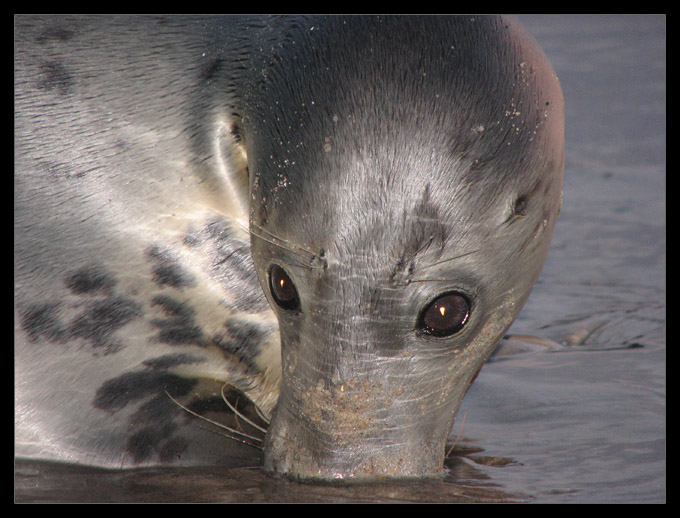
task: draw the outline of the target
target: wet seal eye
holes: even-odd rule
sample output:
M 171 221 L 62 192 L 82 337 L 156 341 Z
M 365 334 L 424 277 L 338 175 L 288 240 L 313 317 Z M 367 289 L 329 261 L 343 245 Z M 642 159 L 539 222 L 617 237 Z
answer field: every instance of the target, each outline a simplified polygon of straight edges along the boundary
M 462 329 L 467 322 L 469 318 L 471 306 L 469 299 L 464 295 L 458 292 L 448 292 L 441 295 L 426 305 L 422 311 L 418 320 L 418 329 L 428 335 L 439 337 L 445 337 L 453 335 Z
M 300 303 L 298 294 L 294 284 L 286 272 L 279 265 L 272 265 L 269 272 L 270 288 L 273 297 L 278 306 L 286 310 L 300 310 Z

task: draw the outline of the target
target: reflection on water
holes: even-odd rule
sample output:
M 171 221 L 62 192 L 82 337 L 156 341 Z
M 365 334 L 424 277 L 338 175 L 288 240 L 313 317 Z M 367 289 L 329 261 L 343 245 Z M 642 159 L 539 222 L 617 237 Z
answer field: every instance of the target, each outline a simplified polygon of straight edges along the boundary
M 127 470 L 107 470 L 46 462 L 18 461 L 16 466 L 15 497 L 17 502 L 238 502 L 244 503 L 265 502 L 330 502 L 334 503 L 353 502 L 521 502 L 528 498 L 504 491 L 480 466 L 493 466 L 497 468 L 513 463 L 511 459 L 486 456 L 481 448 L 457 444 L 446 463 L 447 473 L 439 477 L 363 484 L 300 483 L 265 475 L 258 466 L 244 467 L 154 468 Z

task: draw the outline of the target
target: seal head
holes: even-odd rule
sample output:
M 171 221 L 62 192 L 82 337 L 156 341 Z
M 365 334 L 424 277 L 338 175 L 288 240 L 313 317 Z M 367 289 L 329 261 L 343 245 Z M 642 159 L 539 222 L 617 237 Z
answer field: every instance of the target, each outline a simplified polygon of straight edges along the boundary
M 265 470 L 298 478 L 351 479 L 431 475 L 442 472 L 446 439 L 464 394 L 527 298 L 542 268 L 560 205 L 563 164 L 563 99 L 555 73 L 535 42 L 511 19 L 488 17 L 389 17 L 344 19 L 335 17 L 290 27 L 287 40 L 276 47 L 275 58 L 260 56 L 247 79 L 252 86 L 239 107 L 250 176 L 251 200 L 251 248 L 259 279 L 280 324 L 283 381 L 265 446 Z
M 265 470 L 295 478 L 348 479 L 433 475 L 442 471 L 446 439 L 463 395 L 530 293 L 544 261 L 560 203 L 563 162 L 563 102 L 558 80 L 535 42 L 512 20 L 495 17 L 337 17 L 19 16 L 15 21 L 15 443 L 16 455 L 113 467 L 173 464 L 206 465 L 252 462 L 251 451 L 206 429 L 196 415 L 230 426 L 235 420 L 224 400 L 251 400 L 271 422 L 264 443 Z

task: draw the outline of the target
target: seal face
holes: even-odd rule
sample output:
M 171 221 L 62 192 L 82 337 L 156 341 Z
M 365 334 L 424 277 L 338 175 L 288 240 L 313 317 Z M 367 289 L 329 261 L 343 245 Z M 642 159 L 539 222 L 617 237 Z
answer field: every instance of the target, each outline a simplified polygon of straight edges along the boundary
M 195 455 L 168 395 L 210 394 L 208 379 L 232 384 L 273 415 L 264 444 L 265 470 L 298 478 L 363 478 L 430 475 L 442 471 L 445 443 L 462 397 L 529 295 L 545 259 L 560 203 L 563 162 L 563 100 L 555 74 L 536 44 L 512 19 L 484 17 L 354 17 L 223 19 L 143 19 L 109 21 L 102 32 L 101 19 L 66 20 L 46 28 L 43 20 L 25 19 L 19 24 L 17 162 L 19 244 L 18 249 L 18 404 L 28 444 L 55 444 L 56 456 L 75 449 L 100 452 L 94 461 L 166 462 Z M 79 362 L 68 385 L 93 394 L 88 412 L 62 402 L 69 389 L 55 388 L 54 378 Z M 81 429 L 105 430 L 108 444 L 72 440 L 74 429 L 48 411 L 56 401 Z M 108 55 L 112 65 L 92 76 L 102 42 L 86 45 L 88 35 L 121 50 Z M 68 123 L 44 130 L 36 126 L 34 113 L 46 106 Z M 90 147 L 67 146 L 74 133 L 91 137 Z M 124 28 L 144 36 L 132 53 Z M 43 229 L 35 226 L 37 209 L 52 217 Z M 77 31 L 83 47 L 62 50 Z M 43 344 L 62 347 L 60 361 Z M 74 270 L 70 256 L 85 259 Z M 49 193 L 55 201 L 48 204 L 39 192 Z M 49 232 L 65 223 L 64 235 Z M 120 88 L 102 88 L 108 80 Z M 150 425 L 160 414 L 162 426 Z M 248 219 L 250 242 L 243 231 Z
M 265 470 L 301 478 L 353 478 L 423 475 L 442 472 L 445 443 L 458 407 L 472 380 L 518 313 L 531 290 L 543 264 L 560 201 L 563 160 L 563 111 L 561 91 L 551 68 L 532 40 L 511 20 L 488 17 L 360 18 L 313 21 L 294 32 L 295 46 L 278 49 L 278 59 L 242 111 L 251 183 L 251 248 L 261 284 L 280 322 L 283 373 L 279 399 L 265 442 Z M 283 140 L 266 128 L 248 126 L 259 120 L 277 121 L 287 129 Z M 264 102 L 275 88 L 278 102 Z

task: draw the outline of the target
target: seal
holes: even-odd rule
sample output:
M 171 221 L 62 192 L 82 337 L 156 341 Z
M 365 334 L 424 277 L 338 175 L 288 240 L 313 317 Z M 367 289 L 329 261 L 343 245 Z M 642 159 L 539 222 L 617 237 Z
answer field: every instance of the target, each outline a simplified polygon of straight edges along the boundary
M 181 409 L 217 411 L 219 387 L 227 384 L 249 397 L 270 421 L 264 441 L 264 470 L 299 479 L 359 479 L 432 475 L 442 472 L 446 441 L 463 396 L 529 296 L 545 260 L 560 204 L 564 153 L 563 99 L 558 80 L 538 45 L 512 18 L 481 16 L 407 17 L 21 17 L 16 18 L 16 210 L 15 274 L 17 454 L 113 466 L 168 463 L 212 463 L 225 456 L 225 439 L 193 435 L 194 421 Z

